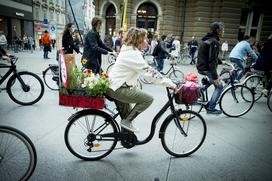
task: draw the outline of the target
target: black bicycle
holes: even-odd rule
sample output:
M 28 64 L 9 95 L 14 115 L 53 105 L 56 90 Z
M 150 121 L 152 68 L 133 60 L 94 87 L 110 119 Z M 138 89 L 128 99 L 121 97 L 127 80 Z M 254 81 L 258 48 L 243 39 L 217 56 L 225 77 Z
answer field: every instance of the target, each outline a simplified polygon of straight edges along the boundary
M 59 66 L 56 64 L 49 64 L 49 67 L 45 69 L 42 73 L 44 82 L 47 87 L 52 90 L 57 90 L 58 92 L 59 88 Z
M 223 68 L 220 74 L 220 78 L 224 83 L 224 89 L 220 96 L 218 103 L 220 108 L 224 114 L 230 117 L 238 117 L 243 115 L 250 111 L 253 106 L 254 102 L 254 95 L 251 89 L 248 87 L 242 84 L 236 84 L 234 80 L 235 80 L 237 70 L 234 67 L 231 63 L 225 63 L 223 64 L 231 68 Z M 190 109 L 195 110 L 193 111 L 199 112 L 203 109 L 201 108 L 206 108 L 209 99 L 208 94 L 208 87 L 212 84 L 208 81 L 208 77 L 203 77 L 202 81 L 201 79 L 202 84 L 201 95 L 198 100 L 197 103 L 193 105 Z
M 37 156 L 35 147 L 31 140 L 22 132 L 14 128 L 5 126 L 0 126 L 0 181 L 11 180 L 28 180 L 34 172 L 36 166 L 37 160 Z
M 16 103 L 22 105 L 30 105 L 34 104 L 39 101 L 42 97 L 44 93 L 44 86 L 42 81 L 39 76 L 31 72 L 25 71 L 17 71 L 16 64 L 18 57 L 12 56 L 10 56 L 11 61 L 11 65 L 5 64 L 0 64 L 0 68 L 7 68 L 9 69 L 5 74 L 4 76 L 0 76 L 0 85 L 11 75 L 12 75 L 8 80 L 8 81 L 5 88 L 10 98 Z
M 154 136 L 157 124 L 161 116 L 170 108 L 171 112 L 163 122 L 159 131 L 159 137 L 161 140 L 162 145 L 166 152 L 176 157 L 184 157 L 190 155 L 199 149 L 205 140 L 207 130 L 205 121 L 201 115 L 193 111 L 187 110 L 176 110 L 173 103 L 174 95 L 167 87 L 168 100 L 165 104 L 154 117 L 151 126 L 150 134 L 143 140 L 138 140 L 134 133 L 120 128 L 115 119 L 120 115 L 119 111 L 115 114 L 111 115 L 105 111 L 89 109 L 80 111 L 72 115 L 68 120 L 69 122 L 64 132 L 65 143 L 69 151 L 75 156 L 84 160 L 97 160 L 107 156 L 114 150 L 118 141 L 120 141 L 123 146 L 128 149 L 133 147 L 136 145 L 142 145 L 150 141 Z

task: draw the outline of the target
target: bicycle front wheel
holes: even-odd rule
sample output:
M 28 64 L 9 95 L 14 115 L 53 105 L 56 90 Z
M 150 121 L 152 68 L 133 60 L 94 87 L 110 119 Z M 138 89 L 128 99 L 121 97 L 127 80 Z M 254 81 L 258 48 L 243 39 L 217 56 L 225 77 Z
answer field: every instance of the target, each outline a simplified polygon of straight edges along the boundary
M 166 152 L 176 157 L 185 157 L 190 155 L 199 149 L 203 143 L 206 137 L 207 128 L 204 120 L 202 116 L 194 111 L 186 110 L 179 110 L 178 113 L 179 117 L 178 121 L 174 115 L 170 115 L 163 124 L 160 131 L 160 136 L 162 145 Z
M 247 113 L 253 107 L 254 101 L 254 95 L 251 90 L 251 89 L 243 85 L 237 84 L 227 88 L 222 94 L 222 95 L 219 101 L 219 105 L 224 114 L 230 117 L 238 117 L 243 115 Z
M 268 96 L 267 99 L 267 104 L 270 111 L 272 112 L 272 91 L 270 91 Z
M 28 180 L 34 172 L 36 165 L 37 161 L 37 157 L 35 148 L 33 144 L 29 138 L 25 134 L 18 130 L 13 128 L 4 126 L 0 126 L 0 180 L 4 181 L 7 180 L 15 181 L 22 180 Z
M 173 70 L 169 75 L 169 77 L 172 81 L 177 82 L 184 82 L 184 75 L 182 71 L 173 69 Z
M 43 79 L 45 84 L 49 89 L 54 90 L 59 90 L 59 66 L 57 65 L 53 65 L 49 67 L 44 71 L 43 72 Z
M 108 114 L 104 112 L 97 110 L 84 110 L 75 114 L 69 122 L 65 130 L 65 143 L 70 152 L 75 156 L 81 159 L 86 160 L 98 160 L 106 156 L 112 152 L 115 147 L 117 143 L 117 138 L 108 136 L 109 137 L 103 137 L 107 134 L 117 133 L 118 129 Z
M 262 91 L 264 87 L 263 82 L 263 77 L 259 75 L 252 75 L 248 77 L 247 77 L 245 81 L 244 80 L 244 85 L 250 88 L 252 91 L 253 92 L 255 101 L 259 100 L 262 96 Z
M 39 101 L 42 97 L 44 93 L 44 85 L 40 77 L 35 74 L 31 72 L 23 71 L 25 72 L 19 72 L 15 75 L 10 78 L 7 83 L 7 92 L 9 96 L 15 103 L 23 105 L 30 105 L 34 104 Z

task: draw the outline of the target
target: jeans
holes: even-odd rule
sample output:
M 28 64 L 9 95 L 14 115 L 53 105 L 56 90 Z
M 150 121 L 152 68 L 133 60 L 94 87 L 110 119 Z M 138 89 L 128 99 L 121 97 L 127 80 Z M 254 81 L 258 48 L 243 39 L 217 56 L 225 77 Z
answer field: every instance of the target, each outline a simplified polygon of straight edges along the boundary
M 107 95 L 112 98 L 115 99 L 115 102 L 119 111 L 120 111 L 121 117 L 121 118 L 131 122 L 138 115 L 145 110 L 151 105 L 153 101 L 153 97 L 150 95 L 140 90 L 135 87 L 131 88 L 132 87 L 121 87 L 114 91 L 111 88 L 107 93 Z M 136 105 L 132 108 L 131 109 L 131 104 L 135 104 Z
M 230 61 L 235 63 L 237 67 L 238 71 L 237 70 L 236 80 L 238 80 L 238 81 L 243 77 L 245 70 L 245 68 L 243 64 L 243 60 L 235 58 L 230 58 Z
M 219 86 L 215 85 L 215 84 L 211 74 L 212 73 L 208 71 L 204 71 L 203 74 L 207 75 L 209 80 L 209 84 L 205 86 L 205 90 L 206 89 L 212 84 L 214 85 L 215 89 L 210 100 L 208 104 L 208 109 L 210 110 L 214 110 L 216 106 L 218 100 L 220 96 L 223 91 L 223 88 L 222 81 Z
M 44 58 L 48 58 L 48 51 L 44 51 Z
M 164 63 L 164 59 L 156 59 L 157 63 L 157 68 L 159 72 L 163 71 Z

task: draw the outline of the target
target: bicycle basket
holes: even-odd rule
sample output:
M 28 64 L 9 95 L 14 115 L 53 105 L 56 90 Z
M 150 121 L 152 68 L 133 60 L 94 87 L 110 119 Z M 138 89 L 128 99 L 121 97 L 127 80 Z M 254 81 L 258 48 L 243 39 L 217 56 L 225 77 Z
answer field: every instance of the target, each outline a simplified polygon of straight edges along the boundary
M 198 98 L 199 98 L 201 94 L 200 92 L 200 88 L 199 84 L 198 84 L 194 82 L 188 81 L 184 84 L 183 84 L 179 90 L 175 95 L 175 102 L 178 104 L 192 104 L 196 103 Z

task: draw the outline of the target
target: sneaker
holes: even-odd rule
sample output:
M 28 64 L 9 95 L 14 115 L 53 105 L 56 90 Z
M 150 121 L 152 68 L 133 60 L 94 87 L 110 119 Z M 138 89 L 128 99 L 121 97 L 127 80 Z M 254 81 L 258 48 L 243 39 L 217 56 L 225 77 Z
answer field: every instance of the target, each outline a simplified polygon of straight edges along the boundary
M 218 115 L 222 113 L 222 111 L 221 110 L 213 109 L 211 110 L 207 109 L 207 114 L 214 114 Z
M 265 96 L 268 96 L 268 92 L 270 92 L 266 89 L 263 89 L 262 92 Z
M 132 132 L 139 132 L 139 130 L 133 126 L 132 122 L 128 121 L 124 119 L 125 120 L 122 120 L 120 124 L 121 126 L 122 127 Z

